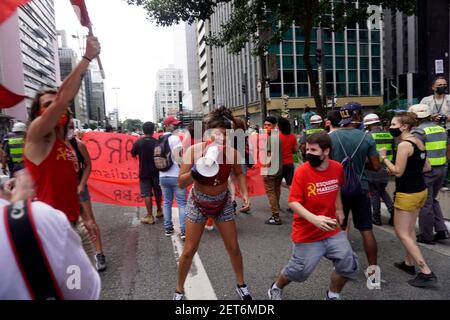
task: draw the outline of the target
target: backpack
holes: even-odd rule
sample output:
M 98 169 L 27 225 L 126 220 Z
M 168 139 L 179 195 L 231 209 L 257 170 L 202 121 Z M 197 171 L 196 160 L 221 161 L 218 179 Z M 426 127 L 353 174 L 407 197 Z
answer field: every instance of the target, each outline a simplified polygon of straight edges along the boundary
M 343 165 L 344 171 L 345 180 L 344 184 L 341 188 L 341 193 L 343 197 L 348 198 L 356 197 L 360 196 L 363 192 L 361 181 L 362 176 L 364 171 L 364 166 L 359 177 L 355 171 L 353 162 L 353 158 L 357 152 L 364 141 L 367 134 L 366 132 L 351 156 L 349 157 L 339 137 L 338 133 L 336 133 L 339 143 L 344 153 L 345 157 L 341 163 Z
M 154 160 L 155 166 L 157 170 L 163 172 L 167 171 L 172 167 L 173 163 L 171 151 L 169 143 L 169 139 L 171 135 L 172 134 L 166 134 L 168 135 L 163 135 L 159 137 L 158 145 L 154 148 Z

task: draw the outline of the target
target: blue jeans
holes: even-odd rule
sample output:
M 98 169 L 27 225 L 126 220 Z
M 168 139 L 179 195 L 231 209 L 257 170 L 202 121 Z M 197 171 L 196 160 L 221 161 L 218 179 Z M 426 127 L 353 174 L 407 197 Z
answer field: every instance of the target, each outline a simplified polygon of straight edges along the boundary
M 164 219 L 164 227 L 166 231 L 173 229 L 172 214 L 172 207 L 174 195 L 178 206 L 179 214 L 180 228 L 182 233 L 185 234 L 185 219 L 186 197 L 186 189 L 180 189 L 178 186 L 178 177 L 160 177 L 160 184 L 162 191 L 164 199 L 163 209 Z

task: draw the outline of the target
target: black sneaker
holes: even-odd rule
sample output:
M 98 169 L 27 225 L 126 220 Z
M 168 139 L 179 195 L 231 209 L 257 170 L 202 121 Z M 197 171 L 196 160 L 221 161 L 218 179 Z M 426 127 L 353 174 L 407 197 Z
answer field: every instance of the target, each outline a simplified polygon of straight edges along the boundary
M 174 229 L 173 228 L 171 229 L 165 230 L 165 235 L 169 237 L 170 236 L 174 233 Z
M 394 263 L 394 266 L 403 271 L 411 275 L 416 275 L 415 267 L 414 265 L 410 266 L 406 265 L 407 264 L 403 261 L 400 263 Z
M 251 295 L 247 286 L 248 285 L 243 284 L 242 286 L 237 286 L 236 290 L 238 293 L 242 301 L 243 300 L 253 300 L 252 296 Z
M 424 239 L 422 235 L 418 235 L 416 239 L 418 243 L 428 244 L 429 245 L 435 245 L 435 242 L 432 240 L 430 240 Z
M 445 240 L 450 238 L 450 233 L 446 230 L 444 231 L 440 231 L 436 232 L 433 238 L 433 241 L 438 241 Z
M 437 282 L 437 278 L 434 274 L 433 272 L 430 274 L 424 274 L 420 272 L 414 279 L 408 281 L 408 283 L 412 286 L 420 288 L 425 288 L 434 286 Z
M 281 225 L 282 223 L 280 218 L 279 217 L 275 217 L 274 216 L 270 217 L 267 221 L 266 219 L 265 224 L 274 225 Z
M 380 218 L 374 218 L 372 221 L 373 224 L 377 226 L 382 226 L 382 222 Z

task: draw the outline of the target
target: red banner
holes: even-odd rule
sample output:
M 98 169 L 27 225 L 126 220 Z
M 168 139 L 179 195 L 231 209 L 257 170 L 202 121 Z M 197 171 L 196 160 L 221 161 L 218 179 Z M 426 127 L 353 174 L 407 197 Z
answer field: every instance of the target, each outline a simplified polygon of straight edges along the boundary
M 84 0 L 70 0 L 70 1 L 79 20 L 81 25 L 88 28 L 91 26 L 91 22 L 89 16 L 86 5 Z
M 22 101 L 25 97 L 12 92 L 0 84 L 0 109 L 4 109 L 13 107 Z
M 124 134 L 120 134 L 100 132 L 86 132 L 83 137 L 83 141 L 85 142 L 92 161 L 92 171 L 88 183 L 92 201 L 123 206 L 145 206 L 143 200 L 140 196 L 139 179 L 139 167 L 138 160 L 131 156 L 132 146 L 139 137 Z M 260 174 L 260 170 L 256 167 L 247 171 L 247 184 L 250 197 L 265 195 L 263 179 Z
M 18 7 L 30 1 L 31 0 L 1 0 L 0 3 L 0 24 L 2 23 L 11 16 Z

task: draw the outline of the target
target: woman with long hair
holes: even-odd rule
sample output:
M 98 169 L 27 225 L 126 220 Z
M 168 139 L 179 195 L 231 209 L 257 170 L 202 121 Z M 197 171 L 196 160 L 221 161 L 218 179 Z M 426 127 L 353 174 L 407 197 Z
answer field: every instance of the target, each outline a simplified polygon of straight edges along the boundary
M 210 137 L 207 142 L 201 142 L 190 147 L 184 154 L 179 175 L 179 188 L 186 188 L 193 183 L 188 199 L 186 209 L 186 236 L 184 248 L 179 261 L 177 285 L 174 300 L 181 300 L 185 299 L 184 288 L 185 280 L 191 266 L 193 258 L 198 249 L 208 216 L 213 217 L 216 225 L 221 235 L 235 273 L 237 282 L 237 290 L 242 300 L 252 300 L 249 290 L 244 281 L 243 264 L 242 257 L 238 242 L 235 220 L 235 210 L 232 203 L 231 196 L 228 186 L 228 179 L 232 171 L 238 180 L 244 204 L 249 204 L 245 177 L 238 160 L 240 156 L 236 150 L 231 146 L 227 135 L 233 127 L 233 116 L 230 110 L 220 107 L 205 117 L 206 134 Z M 211 177 L 202 176 L 198 171 L 196 165 L 197 161 L 209 151 L 216 151 L 219 168 L 217 174 Z
M 395 263 L 395 266 L 401 270 L 411 275 L 416 275 L 414 263 L 419 267 L 420 271 L 414 279 L 407 281 L 410 285 L 423 288 L 433 286 L 438 280 L 427 264 L 416 242 L 416 224 L 420 209 L 425 204 L 427 197 L 427 188 L 424 179 L 423 172 L 431 169 L 430 165 L 427 161 L 425 147 L 422 141 L 417 138 L 411 133 L 411 129 L 417 125 L 415 113 L 404 112 L 396 114 L 392 120 L 390 128 L 390 133 L 395 137 L 399 139 L 395 161 L 395 165 L 387 157 L 387 150 L 384 148 L 379 151 L 380 156 L 391 174 L 396 177 L 396 181 L 394 224 L 395 231 L 406 252 L 405 260 L 400 263 Z

